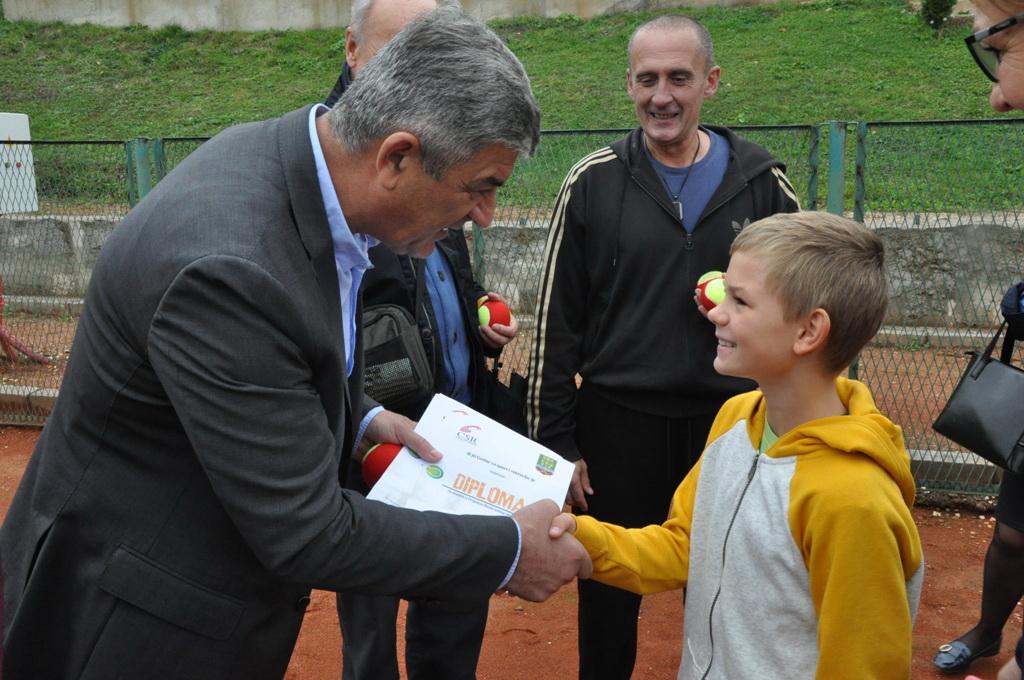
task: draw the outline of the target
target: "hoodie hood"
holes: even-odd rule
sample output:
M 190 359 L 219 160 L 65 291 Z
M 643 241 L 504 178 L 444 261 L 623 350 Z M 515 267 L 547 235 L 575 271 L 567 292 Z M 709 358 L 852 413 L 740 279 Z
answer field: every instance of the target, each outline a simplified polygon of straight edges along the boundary
M 862 382 L 839 377 L 835 383 L 838 396 L 847 409 L 847 415 L 827 417 L 807 422 L 782 435 L 766 455 L 775 458 L 803 455 L 828 448 L 837 452 L 869 457 L 895 481 L 908 507 L 913 505 L 916 487 L 910 468 L 910 460 L 906 452 L 901 428 L 879 412 L 868 388 Z M 766 403 L 762 393 L 758 391 L 736 398 L 746 402 L 748 430 L 752 442 L 760 442 L 765 420 Z

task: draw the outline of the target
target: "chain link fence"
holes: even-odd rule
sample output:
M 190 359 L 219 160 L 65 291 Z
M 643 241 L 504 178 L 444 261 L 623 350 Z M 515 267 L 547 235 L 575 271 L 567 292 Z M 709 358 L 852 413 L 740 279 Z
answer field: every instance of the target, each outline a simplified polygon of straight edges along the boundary
M 123 141 L 89 142 L 7 142 L 0 144 L 0 357 L 0 422 L 19 424 L 42 424 L 56 398 L 92 266 L 107 235 L 129 208 L 126 145 Z
M 1023 119 L 992 121 L 954 121 L 733 127 L 737 133 L 764 146 L 787 164 L 787 173 L 805 209 L 826 209 L 851 215 L 882 235 L 888 246 L 892 303 L 885 327 L 850 372 L 870 385 L 882 410 L 903 427 L 919 486 L 967 492 L 993 493 L 999 471 L 931 431 L 930 426 L 966 364 L 965 350 L 979 348 L 998 326 L 997 302 L 1008 285 L 1024 275 L 1022 174 L 1024 170 Z M 0 147 L 0 276 L 0 423 L 42 424 L 56 395 L 92 263 L 111 228 L 148 190 L 204 140 L 198 137 L 87 143 L 11 142 Z M 526 372 L 542 258 L 551 208 L 566 172 L 577 160 L 627 134 L 627 130 L 545 131 L 536 156 L 518 164 L 516 173 L 499 195 L 499 209 L 489 230 L 468 229 L 478 281 L 509 298 L 522 326 L 520 336 L 503 352 L 504 371 Z
M 1024 277 L 1024 120 L 976 122 L 892 122 L 862 123 L 856 126 L 857 163 L 854 188 L 854 215 L 886 240 L 892 297 L 887 322 L 875 343 L 861 358 L 858 375 L 874 389 L 880 408 L 902 426 L 919 486 L 965 492 L 995 492 L 1000 470 L 934 432 L 930 427 L 967 365 L 966 351 L 982 349 L 1000 325 L 999 302 L 1008 286 Z

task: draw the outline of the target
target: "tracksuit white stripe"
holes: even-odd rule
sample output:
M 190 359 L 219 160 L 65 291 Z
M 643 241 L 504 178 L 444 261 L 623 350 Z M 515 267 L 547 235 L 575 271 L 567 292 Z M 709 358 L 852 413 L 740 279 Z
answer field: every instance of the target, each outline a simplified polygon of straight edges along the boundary
M 530 368 L 530 385 L 527 397 L 527 420 L 528 434 L 535 439 L 538 433 L 540 417 L 540 392 L 543 380 L 543 359 L 547 325 L 547 316 L 555 273 L 557 256 L 561 245 L 565 219 L 565 213 L 568 207 L 572 187 L 582 173 L 592 166 L 618 158 L 610 147 L 605 147 L 583 158 L 569 171 L 560 189 L 552 215 L 546 247 L 544 269 L 536 315 L 537 327 Z

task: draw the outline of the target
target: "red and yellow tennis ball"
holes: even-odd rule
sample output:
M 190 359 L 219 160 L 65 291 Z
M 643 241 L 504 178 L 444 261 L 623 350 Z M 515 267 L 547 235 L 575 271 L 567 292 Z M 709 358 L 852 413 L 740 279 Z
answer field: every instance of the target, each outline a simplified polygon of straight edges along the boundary
M 390 442 L 377 444 L 368 450 L 362 461 L 362 474 L 364 481 L 369 487 L 373 487 L 401 450 L 404 445 Z
M 707 310 L 711 310 L 724 300 L 726 293 L 724 275 L 721 271 L 713 270 L 702 275 L 697 282 L 697 293 L 700 304 Z
M 493 300 L 486 297 L 481 297 L 478 301 L 478 318 L 480 326 L 491 326 L 496 324 L 508 326 L 511 322 L 511 312 L 507 304 L 499 300 Z

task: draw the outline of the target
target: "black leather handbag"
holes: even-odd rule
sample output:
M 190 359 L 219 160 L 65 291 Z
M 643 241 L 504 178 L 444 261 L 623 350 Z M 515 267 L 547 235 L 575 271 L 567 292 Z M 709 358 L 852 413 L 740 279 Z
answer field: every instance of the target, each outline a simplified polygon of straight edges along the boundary
M 1005 321 L 997 331 L 984 352 L 971 352 L 972 359 L 944 408 L 933 425 L 934 430 L 998 466 L 1018 474 L 1024 474 L 1024 371 L 1012 365 L 1015 334 L 1011 331 L 1006 332 L 999 360 L 993 358 L 992 354 L 1000 336 L 1009 324 Z

